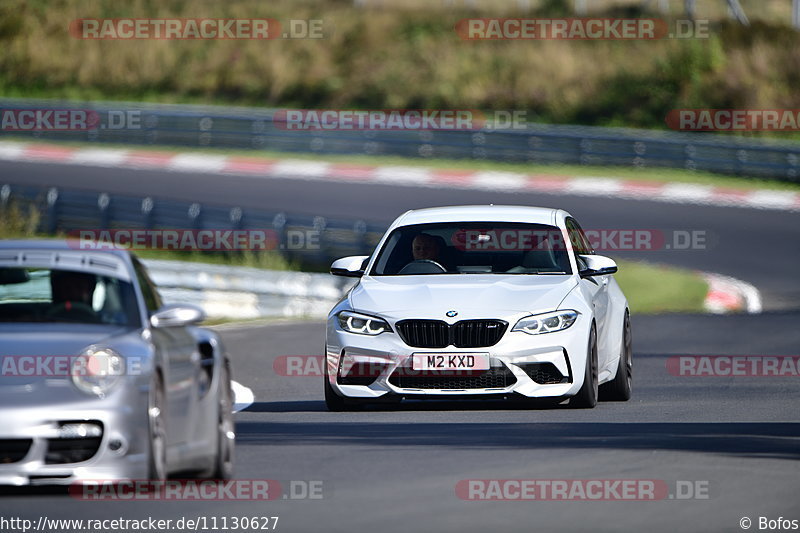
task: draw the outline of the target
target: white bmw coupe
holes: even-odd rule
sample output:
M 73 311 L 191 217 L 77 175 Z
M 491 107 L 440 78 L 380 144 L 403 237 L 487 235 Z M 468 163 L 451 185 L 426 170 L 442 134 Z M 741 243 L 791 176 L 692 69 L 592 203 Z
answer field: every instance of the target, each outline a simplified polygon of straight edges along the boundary
M 618 270 L 615 261 L 596 254 L 577 221 L 567 212 L 556 209 L 492 205 L 445 207 L 408 211 L 393 222 L 371 256 L 346 257 L 333 262 L 331 274 L 361 278 L 328 315 L 324 388 L 327 407 L 333 411 L 347 410 L 365 404 L 408 399 L 485 398 L 569 399 L 570 407 L 593 408 L 599 400 L 625 401 L 631 397 L 632 367 L 631 330 L 627 300 L 612 275 Z

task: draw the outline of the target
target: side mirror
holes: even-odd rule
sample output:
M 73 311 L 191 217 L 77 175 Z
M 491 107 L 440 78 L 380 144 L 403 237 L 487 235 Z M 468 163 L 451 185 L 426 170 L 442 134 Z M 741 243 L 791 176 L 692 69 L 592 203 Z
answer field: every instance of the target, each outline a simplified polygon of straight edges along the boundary
M 363 276 L 370 256 L 351 256 L 339 259 L 333 262 L 330 269 L 330 273 L 334 275 L 359 278 Z
M 189 304 L 170 304 L 163 307 L 151 316 L 150 321 L 151 326 L 155 328 L 176 327 L 186 326 L 199 323 L 205 320 L 206 316 L 204 311 L 199 307 Z
M 587 268 L 584 269 L 579 272 L 581 278 L 617 273 L 618 269 L 617 265 L 614 260 L 604 256 L 596 255 L 579 255 L 580 259 L 585 263 Z

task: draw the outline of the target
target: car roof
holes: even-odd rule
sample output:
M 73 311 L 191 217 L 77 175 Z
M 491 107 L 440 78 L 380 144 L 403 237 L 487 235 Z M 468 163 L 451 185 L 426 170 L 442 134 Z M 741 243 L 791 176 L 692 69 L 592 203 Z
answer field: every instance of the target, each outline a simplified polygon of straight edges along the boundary
M 0 240 L 0 268 L 43 268 L 78 271 L 114 277 L 131 282 L 133 275 L 133 263 L 131 254 L 127 250 L 104 245 L 98 248 L 81 246 L 81 241 L 74 239 L 22 239 L 18 240 Z
M 50 251 L 81 251 L 112 254 L 124 259 L 129 256 L 129 252 L 122 248 L 113 248 L 109 245 L 103 245 L 103 247 L 82 249 L 79 240 L 75 239 L 11 239 L 7 240 L 0 240 L 0 250 L 5 249 L 24 249 Z
M 559 214 L 569 216 L 569 214 L 559 209 L 538 207 L 522 206 L 498 205 L 488 204 L 490 205 L 475 205 L 436 207 L 408 211 L 396 220 L 394 227 L 426 223 L 447 222 L 516 222 L 555 225 L 559 219 Z

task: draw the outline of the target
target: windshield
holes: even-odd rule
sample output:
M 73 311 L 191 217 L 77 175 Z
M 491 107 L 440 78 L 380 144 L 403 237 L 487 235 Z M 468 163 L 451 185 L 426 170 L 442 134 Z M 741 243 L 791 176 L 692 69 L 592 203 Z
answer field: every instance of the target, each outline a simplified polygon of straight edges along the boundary
M 393 231 L 384 243 L 371 272 L 375 276 L 454 274 L 571 274 L 568 254 L 561 230 L 550 225 L 497 222 L 463 223 L 464 222 L 404 226 Z
M 35 268 L 0 268 L 0 322 L 57 322 L 113 325 L 139 327 L 140 323 L 133 284 L 114 278 L 76 271 Z

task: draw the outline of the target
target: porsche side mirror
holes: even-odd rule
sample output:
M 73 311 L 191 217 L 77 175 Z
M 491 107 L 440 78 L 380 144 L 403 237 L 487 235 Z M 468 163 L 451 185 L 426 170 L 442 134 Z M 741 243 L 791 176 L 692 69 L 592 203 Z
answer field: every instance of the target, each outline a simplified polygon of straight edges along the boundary
M 181 327 L 199 323 L 205 320 L 206 316 L 204 311 L 199 307 L 189 304 L 171 304 L 164 306 L 152 315 L 150 319 L 151 326 L 155 328 L 174 327 Z

